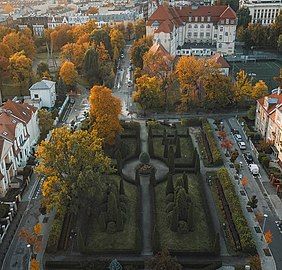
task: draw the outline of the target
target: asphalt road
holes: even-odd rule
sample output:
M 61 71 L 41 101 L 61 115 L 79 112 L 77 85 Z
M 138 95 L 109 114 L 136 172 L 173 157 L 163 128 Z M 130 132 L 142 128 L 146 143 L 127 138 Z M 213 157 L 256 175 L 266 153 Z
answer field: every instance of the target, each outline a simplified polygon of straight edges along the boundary
M 249 198 L 254 195 L 256 195 L 258 200 L 258 206 L 257 210 L 264 214 L 268 215 L 265 225 L 265 232 L 270 230 L 273 236 L 273 240 L 269 247 L 270 248 L 276 263 L 277 269 L 282 269 L 282 235 L 279 230 L 275 222 L 278 219 L 270 202 L 267 196 L 264 196 L 264 192 L 261 185 L 269 181 L 263 169 L 257 160 L 249 144 L 247 139 L 244 137 L 242 128 L 237 122 L 236 118 L 231 118 L 224 121 L 224 127 L 228 134 L 229 138 L 233 141 L 234 145 L 239 152 L 239 156 L 235 162 L 242 162 L 242 169 L 240 173 L 248 178 L 248 183 L 245 189 Z M 248 165 L 242 154 L 247 152 L 249 152 L 253 155 L 254 160 L 260 169 L 260 174 L 257 178 L 253 176 L 248 168 Z M 239 130 L 239 131 L 242 136 L 247 148 L 246 150 L 240 150 L 236 141 L 231 132 L 231 128 Z

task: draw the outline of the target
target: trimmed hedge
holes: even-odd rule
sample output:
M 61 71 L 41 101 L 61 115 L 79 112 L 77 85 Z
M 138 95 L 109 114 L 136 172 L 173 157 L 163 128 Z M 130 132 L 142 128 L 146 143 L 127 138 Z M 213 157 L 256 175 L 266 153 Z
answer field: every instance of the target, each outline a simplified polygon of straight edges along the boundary
M 204 133 L 205 133 L 209 146 L 212 156 L 213 161 L 213 165 L 218 166 L 222 165 L 223 163 L 223 162 L 220 151 L 218 148 L 217 143 L 214 136 L 212 128 L 208 122 L 207 121 L 203 121 L 203 125 L 202 125 Z
M 57 250 L 59 242 L 62 229 L 63 225 L 64 215 L 60 216 L 61 215 L 56 215 L 53 221 L 47 244 L 47 248 L 46 249 L 48 253 L 55 253 Z
M 217 176 L 223 188 L 225 196 L 229 204 L 232 215 L 233 220 L 239 235 L 243 253 L 244 252 L 253 255 L 257 253 L 255 245 L 253 239 L 252 234 L 249 228 L 245 217 L 244 216 L 239 199 L 237 195 L 233 184 L 231 180 L 228 172 L 226 168 L 222 168 L 217 171 Z

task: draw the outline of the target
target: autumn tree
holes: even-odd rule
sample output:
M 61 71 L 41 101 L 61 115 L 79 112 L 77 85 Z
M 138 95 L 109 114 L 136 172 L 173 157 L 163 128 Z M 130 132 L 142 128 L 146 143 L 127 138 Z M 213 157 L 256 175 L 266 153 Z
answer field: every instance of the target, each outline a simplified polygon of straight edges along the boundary
M 163 100 L 163 96 L 160 88 L 161 84 L 160 80 L 156 77 L 151 77 L 147 75 L 143 75 L 143 76 L 137 79 L 136 82 L 136 90 L 133 94 L 133 101 L 139 103 L 139 104 L 144 111 L 160 108 L 162 104 Z
M 236 102 L 241 103 L 249 99 L 250 99 L 252 92 L 252 85 L 250 80 L 248 76 L 244 70 L 240 70 L 237 74 L 233 89 L 234 89 L 234 97 Z
M 177 63 L 175 70 L 175 73 L 177 77 L 178 81 L 180 85 L 181 97 L 182 106 L 187 107 L 188 104 L 193 103 L 198 103 L 204 95 L 203 90 L 202 83 L 204 83 L 206 79 L 210 78 L 212 81 L 212 75 L 218 73 L 218 65 L 213 61 L 207 61 L 204 59 L 198 59 L 193 56 L 182 56 Z
M 10 47 L 2 42 L 0 42 L 0 56 L 3 57 L 8 58 L 12 55 L 12 51 Z
M 50 79 L 51 77 L 51 76 L 48 64 L 44 62 L 40 62 L 37 67 L 37 71 L 36 73 L 39 78 L 44 79 L 42 78 L 46 78 Z
M 122 49 L 124 48 L 125 44 L 125 40 L 124 35 L 120 30 L 113 28 L 110 32 L 110 36 L 111 46 L 113 50 L 113 60 L 116 61 L 118 60 Z
M 86 13 L 89 14 L 98 14 L 99 13 L 99 9 L 98 8 L 93 6 L 94 7 L 90 7 L 87 11 Z
M 90 37 L 91 41 L 98 45 L 102 43 L 104 44 L 105 48 L 110 56 L 111 58 L 113 54 L 110 37 L 109 33 L 106 28 L 102 28 L 100 29 L 96 29 L 92 32 Z
M 146 52 L 149 51 L 149 50 L 153 43 L 151 37 L 143 37 L 138 40 L 134 41 L 130 51 L 131 59 L 132 62 L 134 66 L 143 69 L 143 57 Z
M 39 261 L 35 260 L 37 259 L 32 258 L 30 262 L 30 269 L 28 270 L 40 270 L 40 266 Z
M 268 88 L 265 82 L 261 80 L 259 80 L 253 87 L 252 91 L 251 96 L 254 100 L 256 100 L 268 94 Z
M 158 253 L 147 263 L 147 267 L 152 270 L 172 270 L 170 269 L 177 270 L 181 270 L 182 268 L 182 266 L 178 263 L 176 259 L 172 257 L 171 256 L 168 250 L 162 250 L 162 251 Z
M 118 116 L 121 112 L 121 103 L 120 99 L 113 96 L 112 92 L 109 88 L 102 86 L 94 86 L 91 90 L 89 98 L 90 108 L 90 118 L 93 125 L 93 129 L 97 131 L 98 136 L 104 140 L 104 142 L 111 145 L 114 144 L 116 137 L 122 130 Z
M 28 58 L 22 51 L 14 54 L 9 58 L 9 70 L 14 80 L 20 84 L 22 84 L 26 83 L 31 79 L 32 75 L 32 62 L 30 58 Z
M 238 22 L 238 26 L 242 26 L 245 27 L 251 22 L 251 18 L 250 11 L 248 7 L 244 7 L 240 8 L 237 12 Z
M 248 178 L 245 176 L 241 179 L 241 183 L 245 191 L 245 187 L 247 186 L 248 182 Z
M 14 6 L 13 8 L 12 4 L 8 3 L 6 3 L 3 8 L 4 12 L 9 14 L 10 13 L 14 11 Z
M 45 139 L 50 130 L 53 128 L 53 124 L 54 120 L 52 116 L 52 113 L 44 109 L 40 109 L 38 112 L 39 125 L 40 133 L 40 140 Z
M 37 150 L 36 155 L 40 162 L 36 169 L 37 173 L 45 176 L 45 180 L 42 187 L 43 202 L 49 212 L 54 206 L 60 214 L 68 211 L 75 213 L 82 208 L 88 211 L 93 211 L 100 201 L 102 195 L 103 183 L 103 174 L 112 172 L 111 167 L 110 159 L 106 157 L 102 149 L 102 139 L 99 138 L 95 129 L 91 131 L 77 131 L 73 132 L 64 127 L 53 130 L 52 135 L 49 141 L 42 141 Z
M 134 25 L 133 26 L 134 33 L 136 41 L 137 40 L 143 38 L 146 34 L 146 26 L 145 21 L 141 19 L 142 20 L 139 20 L 135 21 Z
M 264 235 L 266 243 L 268 244 L 272 243 L 273 239 L 272 241 L 273 237 L 272 233 L 269 229 L 268 231 L 266 231 Z
M 59 74 L 62 79 L 67 86 L 71 86 L 75 85 L 75 84 L 77 80 L 78 74 L 73 63 L 69 61 L 65 61 L 61 67 L 60 70 Z
M 74 43 L 68 43 L 61 48 L 60 57 L 62 61 L 69 61 L 73 63 L 77 69 L 80 69 L 82 66 L 85 53 L 89 47 L 89 44 L 87 43 L 80 44 Z
M 232 141 L 226 138 L 221 142 L 221 147 L 225 149 L 226 151 L 230 152 L 232 148 L 233 144 Z
M 3 84 L 4 80 L 8 78 L 9 76 L 9 59 L 5 57 L 1 56 L 0 57 L 0 104 L 2 104 L 3 92 Z
M 226 108 L 226 107 L 231 105 L 233 101 L 233 95 L 231 78 L 220 73 L 219 69 L 218 71 L 211 73 L 207 74 L 201 81 L 202 88 L 203 94 L 203 106 L 208 109 L 221 108 Z
M 62 47 L 68 43 L 71 43 L 73 40 L 73 38 L 71 30 L 72 29 L 71 26 L 62 24 L 64 25 L 62 25 L 57 27 L 53 30 L 50 33 L 50 48 L 54 51 L 59 51 Z

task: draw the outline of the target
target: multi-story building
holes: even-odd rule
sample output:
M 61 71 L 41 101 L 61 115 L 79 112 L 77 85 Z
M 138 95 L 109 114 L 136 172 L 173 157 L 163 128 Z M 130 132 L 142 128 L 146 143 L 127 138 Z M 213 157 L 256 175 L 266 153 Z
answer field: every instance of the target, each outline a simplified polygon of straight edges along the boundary
M 246 7 L 250 10 L 251 20 L 252 23 L 260 23 L 264 25 L 266 25 L 270 24 L 274 22 L 276 18 L 282 10 L 282 0 L 241 0 L 240 3 L 240 7 Z
M 149 18 L 146 25 L 146 35 L 153 36 L 153 42 L 159 41 L 171 55 L 193 55 L 193 49 L 200 47 L 201 50 L 195 55 L 204 56 L 208 56 L 216 52 L 226 55 L 234 54 L 237 19 L 236 14 L 230 6 L 193 6 L 173 7 L 165 5 L 160 5 L 154 13 Z
M 271 142 L 274 153 L 279 160 L 282 167 L 282 93 L 279 87 L 277 92 L 269 95 L 257 100 L 256 116 L 255 123 L 256 128 L 262 136 L 266 141 Z
M 16 177 L 17 171 L 20 167 L 24 167 L 28 159 L 32 152 L 32 148 L 36 143 L 40 134 L 38 121 L 37 108 L 25 103 L 20 103 L 9 100 L 0 108 L 0 197 L 4 197 L 9 187 L 19 184 Z

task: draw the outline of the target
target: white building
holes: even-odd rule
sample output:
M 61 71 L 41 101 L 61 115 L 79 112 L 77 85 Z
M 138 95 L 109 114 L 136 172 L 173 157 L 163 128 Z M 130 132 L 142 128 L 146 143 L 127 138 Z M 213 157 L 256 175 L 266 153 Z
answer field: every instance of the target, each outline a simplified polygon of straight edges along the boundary
M 54 107 L 56 99 L 56 95 L 55 82 L 47 80 L 43 80 L 41 81 L 36 83 L 31 86 L 29 90 L 30 92 L 31 100 L 34 101 L 41 101 L 41 103 L 40 103 L 42 107 L 50 108 Z
M 228 6 L 195 6 L 173 7 L 165 5 L 161 5 L 157 9 L 149 18 L 146 25 L 146 35 L 153 36 L 153 42 L 159 41 L 171 55 L 181 54 L 181 50 L 186 49 L 185 54 L 188 55 L 200 47 L 202 53 L 198 55 L 210 55 L 214 52 L 218 52 L 225 55 L 230 55 L 234 53 L 237 21 L 236 13 Z
M 250 10 L 250 14 L 252 19 L 251 22 L 254 23 L 260 23 L 264 25 L 266 25 L 270 24 L 274 22 L 276 18 L 282 10 L 282 0 L 241 0 L 240 3 L 240 7 L 246 7 Z
M 282 166 L 282 95 L 281 90 L 279 87 L 276 92 L 257 100 L 256 116 L 255 123 L 256 128 L 267 142 L 271 142 L 274 153 L 278 159 L 281 166 Z
M 31 154 L 33 149 L 32 148 L 36 143 L 40 134 L 38 120 L 37 109 L 29 104 L 16 102 L 9 100 L 0 108 L 0 197 L 4 197 L 9 187 L 18 187 L 20 182 L 17 176 L 17 170 L 25 166 L 27 161 Z

